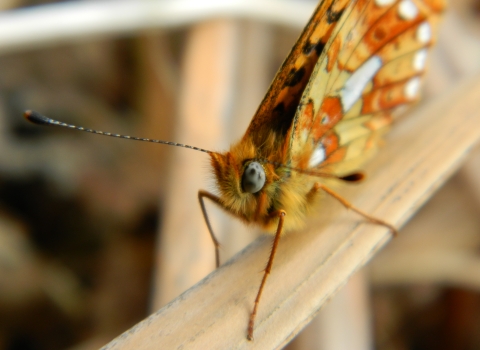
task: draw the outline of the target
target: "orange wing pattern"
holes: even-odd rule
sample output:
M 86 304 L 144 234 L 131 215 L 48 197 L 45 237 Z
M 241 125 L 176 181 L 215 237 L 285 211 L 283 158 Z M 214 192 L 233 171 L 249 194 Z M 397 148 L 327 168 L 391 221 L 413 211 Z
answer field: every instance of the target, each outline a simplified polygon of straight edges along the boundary
M 347 165 L 347 161 L 353 159 L 375 145 L 375 131 L 390 123 L 395 112 L 418 100 L 421 76 L 424 72 L 428 49 L 432 44 L 440 13 L 444 7 L 444 0 L 358 0 L 350 3 L 331 35 L 306 87 L 287 137 L 285 141 L 290 152 L 291 166 L 304 169 L 322 167 L 323 172 L 328 164 Z

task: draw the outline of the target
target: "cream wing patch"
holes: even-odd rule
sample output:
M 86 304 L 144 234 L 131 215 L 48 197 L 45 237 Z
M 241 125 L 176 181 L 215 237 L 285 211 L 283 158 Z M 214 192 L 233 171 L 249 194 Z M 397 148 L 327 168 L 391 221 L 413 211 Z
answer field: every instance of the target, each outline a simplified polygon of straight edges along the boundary
M 420 86 L 420 79 L 419 77 L 416 77 L 412 78 L 406 83 L 405 88 L 405 94 L 407 98 L 412 99 L 416 98 L 419 92 Z
M 415 18 L 418 15 L 419 11 L 415 3 L 410 0 L 402 0 L 398 8 L 399 16 L 404 20 L 411 20 Z
M 326 159 L 326 153 L 325 149 L 321 143 L 319 143 L 313 152 L 311 157 L 309 161 L 309 167 L 316 167 Z
M 418 27 L 416 35 L 417 39 L 420 43 L 425 44 L 429 43 L 432 38 L 432 30 L 430 25 L 428 22 L 424 22 Z
M 367 85 L 373 78 L 377 72 L 382 66 L 382 61 L 380 57 L 376 56 L 372 56 L 349 77 L 340 93 L 341 102 L 344 113 L 347 113 L 350 109 L 356 102 L 360 98 L 363 91 Z
M 394 0 L 375 0 L 375 4 L 378 6 L 385 6 L 393 4 L 396 1 Z

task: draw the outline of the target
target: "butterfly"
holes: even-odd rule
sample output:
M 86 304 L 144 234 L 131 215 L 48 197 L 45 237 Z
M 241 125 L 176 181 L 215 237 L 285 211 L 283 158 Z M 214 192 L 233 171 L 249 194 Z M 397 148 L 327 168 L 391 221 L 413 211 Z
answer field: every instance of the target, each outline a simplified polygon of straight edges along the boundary
M 330 195 L 371 222 L 385 226 L 396 232 L 393 226 L 358 209 L 325 185 L 325 180 L 330 179 L 351 182 L 362 180 L 363 174 L 357 170 L 367 156 L 377 148 L 382 133 L 398 114 L 418 100 L 421 80 L 425 71 L 428 49 L 433 45 L 436 29 L 445 4 L 443 0 L 323 0 L 318 5 L 312 17 L 280 69 L 241 140 L 231 146 L 227 152 L 221 153 L 172 142 L 107 133 L 58 122 L 31 110 L 24 113 L 27 119 L 38 124 L 51 124 L 109 136 L 159 143 L 189 148 L 209 154 L 219 195 L 201 190 L 198 195 L 202 213 L 215 246 L 217 267 L 219 263 L 219 246 L 207 214 L 204 200 L 208 199 L 243 222 L 256 224 L 274 235 L 272 248 L 247 326 L 247 338 L 252 341 L 256 316 L 265 283 L 271 271 L 281 235 L 300 229 L 308 218 L 319 210 L 323 193 Z

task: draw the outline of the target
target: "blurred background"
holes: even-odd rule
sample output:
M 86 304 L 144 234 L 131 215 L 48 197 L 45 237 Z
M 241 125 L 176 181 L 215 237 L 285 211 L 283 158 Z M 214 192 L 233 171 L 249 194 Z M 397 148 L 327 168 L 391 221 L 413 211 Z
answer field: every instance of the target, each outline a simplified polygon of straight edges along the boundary
M 72 1 L 2 0 L 0 8 L 0 350 L 33 349 L 94 349 L 102 346 L 180 294 L 214 269 L 214 250 L 198 206 L 197 190 L 214 190 L 207 155 L 189 150 L 107 138 L 68 130 L 30 125 L 22 117 L 24 109 L 33 109 L 64 122 L 116 133 L 168 140 L 220 151 L 241 137 L 276 72 L 318 2 L 303 0 L 232 1 L 232 8 L 218 1 Z M 356 349 L 480 349 L 480 150 L 475 149 L 462 167 L 400 232 L 398 236 L 332 300 L 306 330 L 289 345 L 288 349 L 352 349 L 344 339 L 350 337 Z M 450 2 L 425 84 L 425 101 L 454 86 L 480 69 L 480 1 L 458 0 Z M 222 246 L 222 262 L 243 248 L 259 234 L 209 206 L 209 212 Z

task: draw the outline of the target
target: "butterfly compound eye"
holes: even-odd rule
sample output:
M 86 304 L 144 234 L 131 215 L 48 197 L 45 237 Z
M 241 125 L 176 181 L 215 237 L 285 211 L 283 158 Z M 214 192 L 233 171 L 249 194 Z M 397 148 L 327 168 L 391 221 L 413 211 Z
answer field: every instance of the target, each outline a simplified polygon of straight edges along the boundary
M 245 192 L 250 193 L 255 193 L 261 190 L 265 183 L 265 172 L 262 166 L 258 162 L 252 161 L 254 162 L 249 163 L 245 169 L 242 178 L 242 187 Z

